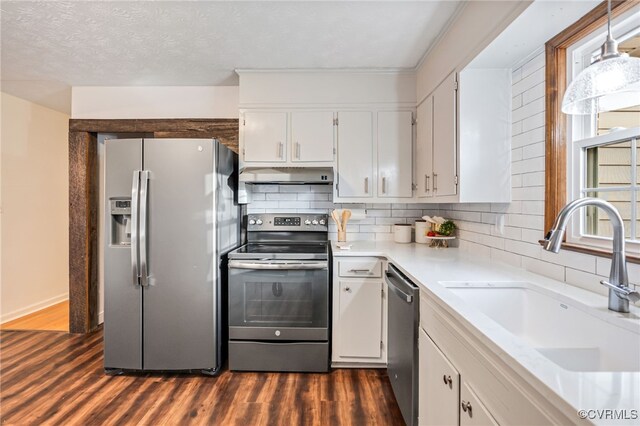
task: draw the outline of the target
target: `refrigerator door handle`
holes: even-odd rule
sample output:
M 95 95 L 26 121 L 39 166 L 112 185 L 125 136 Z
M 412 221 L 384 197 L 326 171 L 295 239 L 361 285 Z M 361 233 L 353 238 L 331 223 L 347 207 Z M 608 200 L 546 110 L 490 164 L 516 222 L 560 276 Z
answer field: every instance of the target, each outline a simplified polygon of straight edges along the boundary
M 145 170 L 141 172 L 140 206 L 140 216 L 139 239 L 140 263 L 140 284 L 143 286 L 148 286 L 148 274 L 147 251 L 147 238 L 148 194 L 149 172 Z
M 133 174 L 131 196 L 131 237 L 130 239 L 132 275 L 132 279 L 134 286 L 140 285 L 139 255 L 138 244 L 138 218 L 140 182 L 140 170 L 134 170 Z

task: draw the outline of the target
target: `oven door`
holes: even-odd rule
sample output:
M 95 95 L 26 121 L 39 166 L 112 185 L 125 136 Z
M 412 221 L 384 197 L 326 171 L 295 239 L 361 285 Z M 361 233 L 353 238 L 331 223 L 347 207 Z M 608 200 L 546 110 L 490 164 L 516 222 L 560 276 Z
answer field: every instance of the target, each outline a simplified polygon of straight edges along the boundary
M 229 339 L 237 340 L 327 341 L 328 337 L 329 295 L 329 274 L 327 261 L 261 260 L 229 260 Z

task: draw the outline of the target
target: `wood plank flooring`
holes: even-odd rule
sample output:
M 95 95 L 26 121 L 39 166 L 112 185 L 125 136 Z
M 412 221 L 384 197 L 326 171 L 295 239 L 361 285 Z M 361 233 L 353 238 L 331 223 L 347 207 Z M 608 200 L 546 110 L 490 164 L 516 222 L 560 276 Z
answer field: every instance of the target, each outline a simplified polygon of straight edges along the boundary
M 69 302 L 67 300 L 22 317 L 4 323 L 0 325 L 0 330 L 38 330 L 61 331 L 68 331 L 69 327 Z
M 59 332 L 27 331 L 0 331 L 0 417 L 2 424 L 13 425 L 245 425 L 403 425 L 402 419 L 385 370 L 365 369 L 354 370 L 340 369 L 327 374 L 279 373 L 240 373 L 225 371 L 216 377 L 196 375 L 154 374 L 107 376 L 103 373 L 102 329 L 87 335 L 75 335 Z

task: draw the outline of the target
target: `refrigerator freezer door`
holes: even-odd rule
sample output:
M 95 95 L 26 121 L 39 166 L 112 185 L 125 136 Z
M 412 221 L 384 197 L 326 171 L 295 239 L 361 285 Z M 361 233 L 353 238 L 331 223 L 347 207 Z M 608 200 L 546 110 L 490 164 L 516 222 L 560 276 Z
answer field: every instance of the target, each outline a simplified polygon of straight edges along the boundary
M 113 245 L 112 234 L 115 223 L 112 217 L 111 200 L 115 198 L 124 201 L 132 197 L 132 178 L 134 171 L 142 169 L 142 139 L 115 139 L 105 141 L 105 177 L 104 282 L 104 368 L 125 369 L 142 369 L 142 289 L 132 275 L 132 260 L 131 245 Z
M 148 274 L 147 284 L 144 288 L 144 344 L 143 365 L 145 370 L 166 370 L 211 369 L 217 366 L 215 342 L 217 337 L 214 322 L 214 283 L 217 277 L 217 261 L 215 257 L 214 230 L 215 180 L 214 165 L 214 140 L 188 139 L 184 140 L 168 139 L 144 139 L 144 165 L 149 174 L 147 216 L 147 257 L 140 262 L 146 262 Z

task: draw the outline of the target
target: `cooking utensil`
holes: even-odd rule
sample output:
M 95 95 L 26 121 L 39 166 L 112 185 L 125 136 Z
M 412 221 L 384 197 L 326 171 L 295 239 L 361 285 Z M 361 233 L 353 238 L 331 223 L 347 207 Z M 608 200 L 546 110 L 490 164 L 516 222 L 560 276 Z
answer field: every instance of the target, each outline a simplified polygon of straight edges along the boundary
M 342 212 L 342 228 L 343 232 L 347 232 L 346 231 L 347 224 L 352 215 L 351 210 L 347 209 L 344 209 Z
M 344 232 L 342 228 L 342 225 L 337 210 L 333 210 L 331 213 L 331 215 L 338 228 L 338 232 Z

